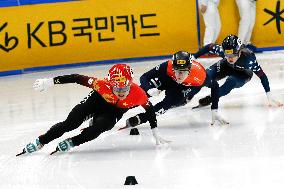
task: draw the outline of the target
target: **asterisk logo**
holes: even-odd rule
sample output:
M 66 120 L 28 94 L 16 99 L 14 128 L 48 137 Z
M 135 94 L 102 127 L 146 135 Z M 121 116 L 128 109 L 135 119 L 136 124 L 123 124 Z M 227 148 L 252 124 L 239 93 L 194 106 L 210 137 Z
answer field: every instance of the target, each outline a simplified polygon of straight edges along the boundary
M 282 17 L 281 16 L 282 13 L 284 13 L 284 9 L 283 8 L 280 12 L 280 1 L 277 1 L 276 8 L 275 12 L 272 11 L 265 8 L 264 11 L 265 12 L 273 16 L 272 17 L 272 18 L 265 23 L 263 24 L 265 25 L 269 24 L 271 22 L 275 19 L 276 23 L 276 27 L 279 34 L 281 34 L 281 28 L 280 23 L 281 21 L 284 22 L 284 18 Z

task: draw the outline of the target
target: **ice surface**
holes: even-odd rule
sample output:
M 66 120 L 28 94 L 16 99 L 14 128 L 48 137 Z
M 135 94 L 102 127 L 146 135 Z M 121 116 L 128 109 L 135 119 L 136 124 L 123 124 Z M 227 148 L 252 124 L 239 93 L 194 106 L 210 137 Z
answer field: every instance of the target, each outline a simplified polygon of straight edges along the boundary
M 210 127 L 211 112 L 209 108 L 191 110 L 199 98 L 209 94 L 209 90 L 205 88 L 186 106 L 173 109 L 158 117 L 158 124 L 160 133 L 164 138 L 173 141 L 169 146 L 155 146 L 148 123 L 138 127 L 140 136 L 129 136 L 129 129 L 119 132 L 115 131 L 123 125 L 126 118 L 139 112 L 140 108 L 135 109 L 125 115 L 110 132 L 104 134 L 97 139 L 73 149 L 71 152 L 50 156 L 49 153 L 54 150 L 58 142 L 68 137 L 79 133 L 79 129 L 71 132 L 45 146 L 41 151 L 27 156 L 15 157 L 22 149 L 25 144 L 33 140 L 54 124 L 65 119 L 71 109 L 87 95 L 90 89 L 74 84 L 56 86 L 43 93 L 37 92 L 32 89 L 32 84 L 36 78 L 54 77 L 58 75 L 75 73 L 105 77 L 111 65 L 93 66 L 79 68 L 32 73 L 21 75 L 4 77 L 0 78 L 0 168 L 0 189 L 12 188 L 37 189 L 81 189 L 85 188 L 96 189 L 139 188 L 162 189 L 197 189 L 202 188 L 219 189 L 284 188 L 284 108 L 276 108 L 268 107 L 265 94 L 259 79 L 254 75 L 253 79 L 242 88 L 233 90 L 231 94 L 220 99 L 219 112 L 231 122 L 230 126 L 224 127 L 216 126 Z M 269 78 L 272 93 L 275 98 L 284 102 L 284 52 L 269 52 L 257 55 L 260 63 Z M 162 62 L 154 61 L 131 63 L 135 73 L 137 83 L 141 74 Z M 124 186 L 125 177 L 131 175 L 135 176 L 138 182 L 137 186 Z M 207 67 L 218 59 L 199 59 Z M 162 99 L 162 97 L 151 99 L 154 103 Z M 85 122 L 81 127 L 88 126 Z

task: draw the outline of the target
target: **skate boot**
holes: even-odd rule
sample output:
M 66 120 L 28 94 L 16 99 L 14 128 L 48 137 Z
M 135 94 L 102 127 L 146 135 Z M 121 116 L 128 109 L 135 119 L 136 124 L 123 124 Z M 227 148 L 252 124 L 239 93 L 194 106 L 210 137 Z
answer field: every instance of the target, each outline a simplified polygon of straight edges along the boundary
M 74 148 L 74 145 L 71 139 L 69 139 L 71 138 L 67 139 L 59 143 L 56 148 L 55 151 L 54 151 L 51 153 L 49 154 L 52 155 L 60 151 L 60 152 L 64 152 L 69 151 L 73 146 Z
M 57 147 L 58 148 L 58 152 L 59 151 L 65 152 L 68 151 L 73 147 L 74 147 L 72 140 L 70 139 L 71 138 L 67 139 L 59 143 Z
M 199 105 L 202 106 L 206 106 L 210 105 L 212 101 L 211 100 L 211 96 L 207 96 L 199 100 Z
M 194 109 L 206 106 L 210 105 L 212 101 L 211 100 L 211 96 L 207 96 L 201 99 L 199 99 L 199 104 L 196 106 L 191 109 Z
M 32 153 L 39 150 L 44 146 L 40 143 L 39 138 L 37 138 L 34 143 L 31 143 L 27 144 L 25 148 L 24 149 L 25 152 L 28 153 Z

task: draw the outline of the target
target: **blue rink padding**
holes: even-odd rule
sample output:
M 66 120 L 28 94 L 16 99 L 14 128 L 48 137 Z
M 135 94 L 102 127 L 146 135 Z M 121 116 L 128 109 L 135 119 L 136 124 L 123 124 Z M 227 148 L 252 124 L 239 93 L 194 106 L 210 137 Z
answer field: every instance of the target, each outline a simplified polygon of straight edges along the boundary
M 24 73 L 21 71 L 23 70 L 12 70 L 8 71 L 0 72 L 0 77 L 3 76 L 16 75 Z
M 166 55 L 164 56 L 154 56 L 148 57 L 128 58 L 120 59 L 108 60 L 96 61 L 92 62 L 74 63 L 58 65 L 50 66 L 44 66 L 38 67 L 26 68 L 18 70 L 12 70 L 0 72 L 0 77 L 2 76 L 15 75 L 22 74 L 30 72 L 42 71 L 58 69 L 69 68 L 79 67 L 96 65 L 111 64 L 125 62 L 132 62 L 139 61 L 137 62 L 151 60 L 156 60 L 170 58 L 173 56 L 171 55 Z M 284 46 L 281 46 L 277 47 L 272 47 L 258 48 L 258 50 L 263 51 L 271 51 L 284 50 Z
M 75 1 L 79 1 L 77 0 L 0 0 L 0 7 L 7 7 L 16 6 L 29 5 L 40 4 L 53 3 L 66 2 Z
M 154 56 L 148 57 L 128 58 L 123 59 L 107 60 L 93 62 L 89 62 L 77 63 L 58 65 L 50 66 L 45 66 L 28 68 L 17 70 L 12 70 L 0 72 L 0 77 L 3 76 L 15 75 L 33 72 L 50 70 L 68 68 L 81 67 L 97 65 L 101 65 L 118 63 L 125 62 L 133 62 L 137 61 L 138 62 L 142 61 L 153 60 L 168 59 L 172 57 L 172 55 L 168 55 L 164 56 Z
M 257 50 L 264 51 L 271 51 L 284 50 L 284 46 L 280 46 L 276 47 L 271 47 L 257 48 Z
M 14 6 L 18 6 L 18 1 L 16 0 L 0 0 L 0 7 L 7 7 Z

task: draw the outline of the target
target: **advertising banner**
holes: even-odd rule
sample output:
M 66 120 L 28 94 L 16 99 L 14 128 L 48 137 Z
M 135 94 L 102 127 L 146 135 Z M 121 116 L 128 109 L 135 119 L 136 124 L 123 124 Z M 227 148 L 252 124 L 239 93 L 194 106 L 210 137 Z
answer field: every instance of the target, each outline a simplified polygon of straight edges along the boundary
M 122 1 L 112 0 L 107 1 L 103 0 L 82 1 L 21 6 L 4 8 L 0 8 L 0 71 L 15 70 L 35 67 L 108 60 L 142 57 L 168 55 L 173 53 L 178 50 L 195 51 L 198 47 L 195 1 L 186 1 L 178 0 L 174 2 L 166 0 L 126 0 Z

